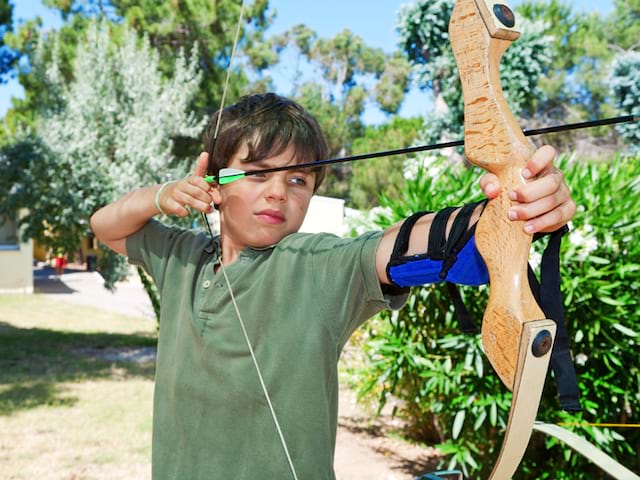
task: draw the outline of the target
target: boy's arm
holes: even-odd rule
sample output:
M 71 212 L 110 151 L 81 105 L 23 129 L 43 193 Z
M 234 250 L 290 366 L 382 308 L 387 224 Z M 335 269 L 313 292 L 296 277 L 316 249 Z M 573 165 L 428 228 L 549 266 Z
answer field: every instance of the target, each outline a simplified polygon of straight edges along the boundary
M 155 205 L 155 196 L 161 185 L 155 185 L 130 192 L 114 202 L 98 210 L 91 218 L 91 227 L 97 238 L 111 249 L 126 256 L 126 239 L 141 229 L 151 218 L 159 213 Z
M 557 152 L 552 147 L 543 146 L 528 160 L 523 173 L 523 178 L 533 180 L 520 186 L 510 194 L 514 204 L 509 213 L 509 219 L 524 221 L 525 232 L 532 234 L 538 232 L 552 232 L 566 224 L 574 215 L 576 207 L 562 173 L 552 165 Z M 387 274 L 387 268 L 402 221 L 385 231 L 376 252 L 376 269 L 379 281 L 383 284 L 391 284 Z M 436 213 L 425 215 L 419 219 L 412 229 L 406 256 L 424 254 L 427 250 L 430 227 Z M 492 174 L 485 174 L 480 181 L 481 188 L 489 199 L 495 198 L 500 192 L 500 186 L 497 177 Z M 470 227 L 476 223 L 482 210 L 482 206 L 477 206 L 474 211 L 469 223 Z M 458 210 L 451 215 L 447 225 L 447 236 Z
M 126 238 L 139 231 L 153 216 L 161 213 L 183 217 L 189 214 L 188 207 L 207 213 L 211 212 L 212 208 L 211 204 L 210 185 L 202 178 L 207 169 L 208 157 L 205 152 L 198 160 L 193 175 L 181 180 L 169 183 L 162 191 L 157 203 L 162 210 L 161 212 L 156 204 L 156 195 L 160 189 L 160 184 L 135 190 L 97 211 L 91 218 L 91 226 L 97 238 L 111 249 L 126 256 Z

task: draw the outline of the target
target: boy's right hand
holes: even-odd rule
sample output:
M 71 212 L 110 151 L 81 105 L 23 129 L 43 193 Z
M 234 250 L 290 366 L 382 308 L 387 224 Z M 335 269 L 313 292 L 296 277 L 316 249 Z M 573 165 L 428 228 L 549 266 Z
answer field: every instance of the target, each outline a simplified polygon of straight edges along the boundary
M 204 151 L 198 158 L 194 172 L 183 179 L 172 182 L 165 187 L 160 194 L 158 202 L 163 212 L 168 215 L 174 215 L 180 217 L 185 217 L 189 215 L 189 207 L 201 212 L 210 213 L 213 211 L 211 191 L 212 189 L 211 185 L 202 178 L 206 175 L 208 163 L 208 154 Z

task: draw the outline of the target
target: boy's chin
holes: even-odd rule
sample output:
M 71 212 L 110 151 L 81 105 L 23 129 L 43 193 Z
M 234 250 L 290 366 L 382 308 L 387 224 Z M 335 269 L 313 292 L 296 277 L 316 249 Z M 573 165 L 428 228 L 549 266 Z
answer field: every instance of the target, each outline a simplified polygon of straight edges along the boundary
M 279 243 L 282 240 L 288 236 L 297 232 L 293 231 L 291 232 L 287 232 L 282 234 L 269 236 L 264 238 L 259 241 L 255 242 L 255 245 L 251 245 L 251 248 L 258 249 L 267 249 L 272 247 Z

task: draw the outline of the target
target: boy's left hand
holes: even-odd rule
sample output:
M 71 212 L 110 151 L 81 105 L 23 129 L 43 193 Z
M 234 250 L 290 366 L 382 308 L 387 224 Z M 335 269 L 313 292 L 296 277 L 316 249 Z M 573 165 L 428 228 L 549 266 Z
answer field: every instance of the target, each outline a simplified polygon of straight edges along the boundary
M 525 221 L 524 228 L 527 233 L 550 232 L 557 230 L 568 222 L 576 212 L 576 205 L 566 184 L 562 172 L 553 166 L 553 162 L 556 156 L 555 148 L 545 145 L 537 150 L 526 163 L 522 173 L 524 179 L 531 180 L 508 193 L 514 203 L 509 212 L 509 219 Z M 480 180 L 480 186 L 485 195 L 491 200 L 500 194 L 500 183 L 496 175 L 487 172 Z

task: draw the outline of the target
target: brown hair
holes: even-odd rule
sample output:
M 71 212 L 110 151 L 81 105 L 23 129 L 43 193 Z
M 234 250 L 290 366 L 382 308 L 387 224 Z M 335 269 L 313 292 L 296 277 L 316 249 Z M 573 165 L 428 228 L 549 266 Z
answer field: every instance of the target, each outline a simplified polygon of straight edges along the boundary
M 328 152 L 327 142 L 315 118 L 294 101 L 272 93 L 244 96 L 235 104 L 223 109 L 220 127 L 217 138 L 214 143 L 214 136 L 219 111 L 213 115 L 207 128 L 204 139 L 204 145 L 211 161 L 209 174 L 217 175 L 220 169 L 226 167 L 229 161 L 244 142 L 250 151 L 243 162 L 250 163 L 281 154 L 290 144 L 294 148 L 294 158 L 297 163 L 307 163 L 326 159 Z M 318 189 L 326 174 L 325 167 L 313 168 L 315 175 L 314 192 Z

